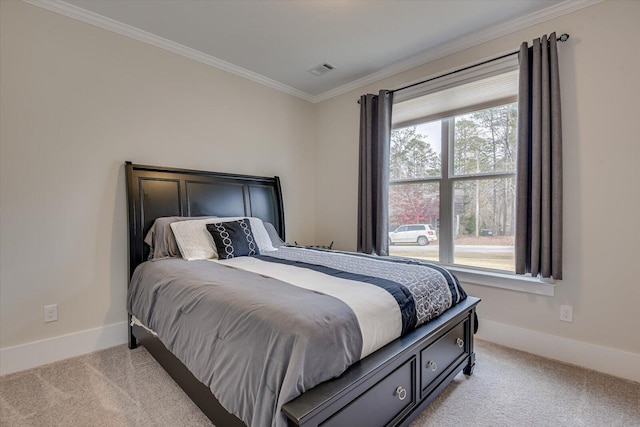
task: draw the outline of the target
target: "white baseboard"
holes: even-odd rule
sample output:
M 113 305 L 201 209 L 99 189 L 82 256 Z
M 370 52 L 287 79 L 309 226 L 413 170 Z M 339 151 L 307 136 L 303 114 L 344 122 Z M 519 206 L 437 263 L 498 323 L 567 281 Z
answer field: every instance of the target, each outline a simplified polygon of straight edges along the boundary
M 640 354 L 632 353 L 569 339 L 480 318 L 477 336 L 480 339 L 553 359 L 573 364 L 634 381 L 640 382 Z M 100 350 L 127 342 L 127 321 L 8 348 L 0 349 L 0 375 L 12 373 Z
M 505 324 L 485 319 L 480 319 L 477 338 L 530 353 L 576 365 L 615 376 L 640 382 L 640 354 L 632 353 L 561 337 Z
M 69 358 L 97 351 L 127 342 L 127 321 L 56 337 L 7 348 L 0 349 L 0 375 L 3 375 L 24 370 Z

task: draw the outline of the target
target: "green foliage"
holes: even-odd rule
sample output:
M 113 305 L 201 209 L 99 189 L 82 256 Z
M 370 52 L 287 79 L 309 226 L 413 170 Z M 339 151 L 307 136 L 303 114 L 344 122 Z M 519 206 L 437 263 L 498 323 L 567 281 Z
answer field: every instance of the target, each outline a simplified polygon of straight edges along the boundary
M 460 224 L 459 235 L 475 235 L 475 229 L 476 217 L 473 213 L 468 215 L 463 215 L 460 219 Z

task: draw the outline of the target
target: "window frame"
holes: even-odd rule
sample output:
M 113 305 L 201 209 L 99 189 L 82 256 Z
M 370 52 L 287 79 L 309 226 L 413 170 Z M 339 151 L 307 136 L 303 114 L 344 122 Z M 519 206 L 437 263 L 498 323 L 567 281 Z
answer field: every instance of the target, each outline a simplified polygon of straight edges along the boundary
M 554 280 L 533 278 L 529 275 L 517 275 L 513 272 L 456 264 L 454 262 L 453 217 L 453 190 L 455 182 L 495 179 L 510 177 L 516 177 L 517 170 L 470 174 L 454 175 L 454 147 L 455 117 L 468 113 L 517 102 L 517 96 L 497 99 L 493 101 L 432 115 L 394 124 L 392 130 L 400 129 L 437 120 L 441 120 L 441 171 L 440 176 L 395 180 L 389 182 L 389 186 L 407 184 L 416 184 L 439 183 L 440 222 L 439 227 L 439 259 L 436 263 L 446 267 L 456 274 L 461 282 L 547 296 L 553 296 L 555 292 Z M 478 70 L 472 70 L 461 75 L 448 77 L 446 81 L 440 81 L 435 84 L 418 87 L 396 98 L 393 102 L 401 102 L 474 80 L 478 80 L 489 76 L 513 71 L 517 64 L 517 58 L 503 60 L 496 64 L 491 64 Z

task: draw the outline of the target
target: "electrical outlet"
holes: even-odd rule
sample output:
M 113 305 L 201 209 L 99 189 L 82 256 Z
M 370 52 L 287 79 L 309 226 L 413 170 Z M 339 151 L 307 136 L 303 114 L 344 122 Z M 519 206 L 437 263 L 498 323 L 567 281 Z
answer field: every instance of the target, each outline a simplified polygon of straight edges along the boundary
M 58 320 L 58 309 L 57 304 L 54 304 L 50 305 L 44 306 L 44 322 L 46 323 L 56 321 Z
M 561 305 L 560 308 L 560 320 L 563 321 L 568 322 L 572 322 L 573 312 L 572 306 L 568 305 Z

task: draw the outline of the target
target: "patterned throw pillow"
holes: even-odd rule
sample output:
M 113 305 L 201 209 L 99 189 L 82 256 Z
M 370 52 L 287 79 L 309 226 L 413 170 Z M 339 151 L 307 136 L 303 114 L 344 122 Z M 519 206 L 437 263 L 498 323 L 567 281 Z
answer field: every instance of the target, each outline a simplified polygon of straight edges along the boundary
M 237 221 L 214 223 L 206 225 L 207 229 L 212 236 L 215 243 L 219 259 L 229 259 L 242 256 L 259 255 L 260 253 L 252 232 L 249 220 L 245 218 Z

